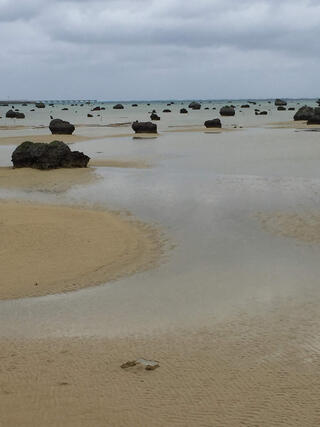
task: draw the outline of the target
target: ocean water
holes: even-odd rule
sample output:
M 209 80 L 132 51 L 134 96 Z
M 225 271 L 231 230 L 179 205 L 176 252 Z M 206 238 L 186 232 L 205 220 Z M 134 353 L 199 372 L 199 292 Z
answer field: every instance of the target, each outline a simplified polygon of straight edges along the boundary
M 193 129 L 202 125 L 204 119 L 218 117 L 216 110 L 191 111 L 185 116 L 179 114 L 180 104 L 171 105 L 172 113 L 161 113 L 158 138 L 136 140 L 130 127 L 80 127 L 75 131 L 100 136 L 108 132 L 108 137 L 75 144 L 71 148 L 83 151 L 92 157 L 125 160 L 145 160 L 152 164 L 150 169 L 96 168 L 96 172 L 103 179 L 87 186 L 76 186 L 65 193 L 53 193 L 0 190 L 0 198 L 16 198 L 47 203 L 99 204 L 109 209 L 130 210 L 135 217 L 160 226 L 173 248 L 168 250 L 165 262 L 155 269 L 97 287 L 82 290 L 67 294 L 0 302 L 0 335 L 32 337 L 51 336 L 121 336 L 162 332 L 175 328 L 196 328 L 200 326 L 211 326 L 227 316 L 243 311 L 248 313 L 271 308 L 275 301 L 287 304 L 291 299 L 306 297 L 319 298 L 319 245 L 271 234 L 263 229 L 257 217 L 258 213 L 318 213 L 320 209 L 319 133 L 267 127 L 267 123 L 291 120 L 294 112 L 278 112 L 271 103 L 261 101 L 261 109 L 271 108 L 269 116 L 254 116 L 253 107 L 238 113 L 232 118 L 222 119 L 226 127 L 238 126 L 236 130 L 215 134 Z M 102 124 L 125 122 L 135 119 L 146 119 L 153 108 L 159 113 L 166 107 L 165 103 L 154 103 L 151 107 L 144 105 L 133 107 L 126 105 L 124 110 L 114 110 L 107 104 L 101 120 Z M 91 106 L 86 106 L 84 111 L 76 113 L 76 106 L 61 112 L 60 107 L 55 107 L 56 116 L 81 124 Z M 31 126 L 45 125 L 49 111 L 37 111 L 20 124 Z M 9 165 L 13 146 L 0 146 L 1 165 Z M 46 133 L 48 128 L 1 131 L 1 134 Z M 94 123 L 99 124 L 100 118 L 94 117 Z M 176 133 L 181 125 L 185 131 Z M 291 103 L 298 108 L 297 100 Z M 308 101 L 310 105 L 315 105 L 315 101 Z

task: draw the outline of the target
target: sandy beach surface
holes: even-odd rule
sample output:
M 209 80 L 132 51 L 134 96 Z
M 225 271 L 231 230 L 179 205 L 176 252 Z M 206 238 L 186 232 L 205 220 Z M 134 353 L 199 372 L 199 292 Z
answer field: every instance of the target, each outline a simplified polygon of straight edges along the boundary
M 203 109 L 180 116 L 181 103 L 171 106 L 172 114 L 162 114 L 155 137 L 134 135 L 129 125 L 134 120 L 148 121 L 151 109 L 162 111 L 166 103 L 142 104 L 135 109 L 126 103 L 124 110 L 116 111 L 107 102 L 99 117 L 85 118 L 94 106 L 74 107 L 63 113 L 60 106 L 30 113 L 27 108 L 24 128 L 4 118 L 0 124 L 0 361 L 0 426 L 150 427 L 207 426 L 239 427 L 318 426 L 320 422 L 320 352 L 319 348 L 320 304 L 320 202 L 319 133 L 304 123 L 293 122 L 294 111 L 278 111 L 270 101 L 260 100 L 255 105 L 269 114 L 255 117 L 254 107 L 241 110 L 242 101 L 235 101 L 236 116 L 221 118 L 224 131 L 204 129 L 203 121 L 216 117 L 223 102 L 203 102 Z M 91 157 L 89 168 L 46 171 L 11 168 L 11 155 L 15 145 L 27 138 L 43 142 L 53 139 L 43 127 L 49 120 L 49 114 L 77 123 L 76 134 L 68 142 Z M 150 372 L 137 366 L 122 369 L 120 365 L 141 358 L 157 361 L 160 367 Z M 305 104 L 315 106 L 312 100 L 291 101 L 287 105 L 296 108 Z

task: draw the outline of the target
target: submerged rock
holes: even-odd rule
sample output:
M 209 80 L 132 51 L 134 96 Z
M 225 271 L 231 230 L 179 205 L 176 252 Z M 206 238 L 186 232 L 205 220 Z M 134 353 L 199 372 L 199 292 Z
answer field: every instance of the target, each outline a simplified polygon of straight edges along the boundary
M 64 121 L 60 119 L 53 119 L 50 123 L 49 128 L 52 134 L 66 134 L 70 135 L 74 132 L 75 128 L 74 125 L 66 121 Z
M 86 167 L 90 159 L 90 158 L 81 152 L 77 151 L 72 152 L 68 146 L 61 141 L 54 141 L 48 144 L 44 143 L 35 143 L 27 141 L 18 146 L 14 151 L 12 155 L 12 161 L 15 168 L 29 167 L 39 169 L 72 168 Z
M 223 116 L 234 116 L 235 114 L 235 110 L 233 106 L 225 106 L 220 109 L 220 115 Z
M 136 121 L 132 123 L 132 128 L 135 132 L 136 133 L 157 133 L 157 125 L 151 122 L 142 122 Z
M 205 121 L 206 122 L 204 124 L 206 128 L 221 128 L 221 122 L 219 118 L 214 119 Z

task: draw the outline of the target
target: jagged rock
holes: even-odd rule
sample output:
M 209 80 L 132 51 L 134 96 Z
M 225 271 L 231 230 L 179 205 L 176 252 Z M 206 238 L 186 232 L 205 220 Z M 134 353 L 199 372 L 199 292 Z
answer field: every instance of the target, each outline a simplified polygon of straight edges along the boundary
M 275 106 L 286 106 L 287 104 L 287 102 L 281 99 L 276 99 L 275 102 Z
M 180 114 L 187 114 L 188 113 L 187 109 L 183 108 L 181 109 L 180 110 Z
M 154 112 L 152 112 L 150 118 L 152 120 L 156 121 L 160 120 L 160 117 Z
M 305 120 L 309 120 L 315 113 L 315 109 L 309 106 L 305 105 L 305 106 L 299 108 L 299 109 L 294 116 L 294 120 L 296 121 Z
M 157 125 L 151 122 L 142 122 L 136 121 L 132 123 L 132 128 L 135 132 L 136 133 L 157 133 Z
M 221 122 L 219 118 L 214 119 L 205 121 L 206 122 L 204 124 L 206 128 L 221 128 Z
M 45 104 L 42 102 L 37 103 L 35 104 L 36 108 L 45 108 Z
M 197 102 L 194 101 L 190 103 L 188 107 L 194 110 L 200 110 L 201 108 L 201 104 Z
M 233 106 L 225 106 L 220 109 L 220 115 L 223 116 L 234 116 L 235 114 L 235 110 Z
M 82 153 L 77 151 L 72 152 L 68 146 L 61 141 L 54 141 L 48 144 L 44 143 L 35 143 L 27 141 L 18 146 L 14 151 L 12 155 L 12 161 L 15 168 L 29 167 L 39 169 L 47 169 L 79 167 L 86 167 L 90 159 L 89 157 Z
M 124 106 L 121 104 L 117 104 L 113 106 L 113 109 L 124 109 Z
M 64 121 L 60 119 L 54 119 L 50 122 L 49 127 L 49 128 L 52 134 L 67 134 L 71 135 L 74 131 L 75 129 L 74 125 L 66 121 Z

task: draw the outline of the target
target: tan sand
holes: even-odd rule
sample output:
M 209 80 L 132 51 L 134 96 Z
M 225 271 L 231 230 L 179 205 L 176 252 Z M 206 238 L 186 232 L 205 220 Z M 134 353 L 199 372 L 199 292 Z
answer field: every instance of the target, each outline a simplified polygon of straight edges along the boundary
M 11 189 L 19 189 L 52 192 L 62 192 L 66 191 L 75 185 L 82 185 L 91 183 L 99 179 L 95 173 L 93 168 L 87 168 L 57 169 L 45 171 L 28 168 L 21 168 L 15 169 L 11 167 L 0 167 L 0 188 Z
M 320 364 L 318 335 L 320 323 L 319 304 L 310 303 L 299 306 L 290 302 L 290 307 L 281 306 L 269 315 L 262 315 L 252 318 L 242 315 L 233 320 L 200 331 L 178 332 L 174 335 L 155 336 L 151 338 L 97 339 L 69 339 L 22 341 L 0 341 L 0 425 L 7 427 L 41 427 L 46 426 L 93 427 L 176 427 L 221 426 L 240 427 L 318 426 L 320 417 Z M 120 369 L 121 364 L 141 357 L 159 361 L 160 367 L 152 372 L 136 368 Z
M 104 211 L 58 206 L 37 205 L 11 202 L 0 202 L 1 221 L 0 258 L 1 271 L 0 284 L 0 299 L 34 296 L 70 291 L 76 289 L 99 284 L 144 270 L 156 264 L 161 252 L 159 233 L 149 226 L 123 218 L 121 215 Z
M 257 216 L 265 230 L 284 237 L 294 238 L 301 241 L 309 243 L 320 243 L 320 214 L 317 215 L 308 213 L 302 214 L 279 212 L 275 212 L 270 214 L 260 213 Z
M 216 133 L 227 132 L 241 129 L 240 127 L 232 128 L 207 128 L 204 126 L 185 126 L 181 127 L 175 126 L 169 126 L 170 129 L 163 132 L 172 132 L 176 133 L 191 132 L 199 132 L 212 133 Z
M 34 135 L 14 136 L 10 136 L 0 137 L 0 145 L 18 145 L 25 141 L 40 142 L 49 143 L 55 140 L 63 141 L 68 144 L 73 143 L 80 142 L 92 139 L 94 139 L 93 137 L 76 135 L 60 135 L 45 134 L 41 135 Z
M 307 121 L 287 121 L 283 122 L 273 122 L 267 125 L 270 127 L 277 129 L 292 129 L 290 128 L 297 129 L 319 129 L 320 125 L 307 125 Z
M 145 161 L 141 160 L 127 160 L 105 159 L 91 159 L 89 163 L 89 166 L 98 167 L 107 167 L 126 168 L 130 168 L 141 169 L 150 168 L 151 164 Z

